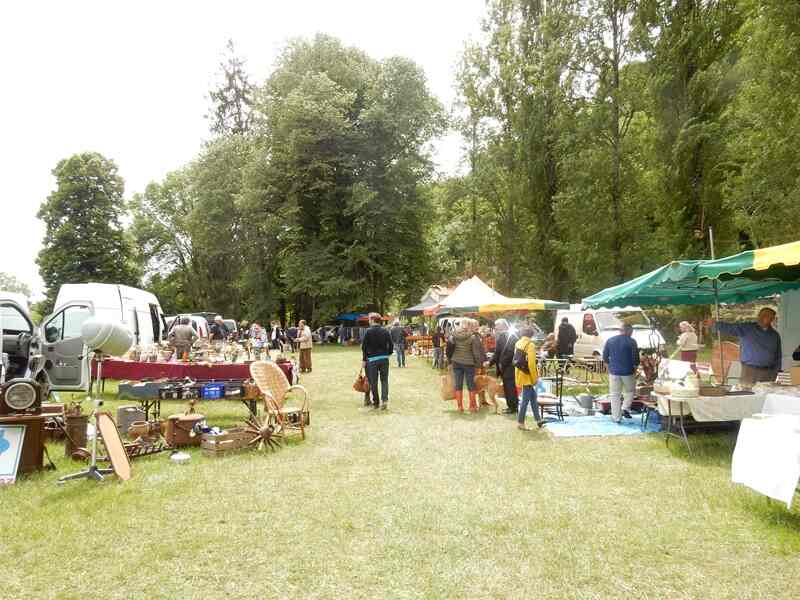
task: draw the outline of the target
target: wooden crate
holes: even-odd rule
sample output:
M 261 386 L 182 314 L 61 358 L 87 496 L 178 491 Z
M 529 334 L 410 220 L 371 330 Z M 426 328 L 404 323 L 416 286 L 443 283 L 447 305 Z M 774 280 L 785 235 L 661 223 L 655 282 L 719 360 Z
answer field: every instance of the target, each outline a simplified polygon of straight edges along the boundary
M 236 451 L 254 447 L 247 444 L 253 438 L 253 434 L 248 432 L 243 428 L 233 428 L 220 435 L 215 435 L 203 434 L 201 437 L 201 447 L 204 454 L 208 456 L 222 456 Z

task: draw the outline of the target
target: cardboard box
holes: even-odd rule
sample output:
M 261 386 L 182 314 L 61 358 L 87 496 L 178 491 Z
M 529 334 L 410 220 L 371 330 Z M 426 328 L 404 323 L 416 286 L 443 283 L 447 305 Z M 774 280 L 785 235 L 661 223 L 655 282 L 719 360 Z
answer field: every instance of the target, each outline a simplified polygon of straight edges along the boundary
M 791 381 L 793 385 L 800 385 L 800 366 L 795 366 L 790 369 L 791 375 Z

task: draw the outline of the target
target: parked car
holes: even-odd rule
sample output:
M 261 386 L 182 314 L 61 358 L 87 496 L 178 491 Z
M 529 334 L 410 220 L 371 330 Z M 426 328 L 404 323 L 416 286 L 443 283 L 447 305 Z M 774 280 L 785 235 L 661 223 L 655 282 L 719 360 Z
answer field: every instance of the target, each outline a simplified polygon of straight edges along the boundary
M 233 319 L 223 319 L 223 322 L 227 328 L 230 335 L 233 335 L 234 338 L 238 340 L 240 332 L 237 322 Z
M 666 342 L 661 333 L 653 327 L 650 320 L 642 309 L 638 307 L 628 307 L 616 309 L 591 309 L 583 310 L 580 304 L 572 305 L 570 310 L 561 310 L 557 311 L 555 322 L 555 333 L 564 316 L 573 325 L 577 334 L 574 351 L 574 355 L 579 358 L 597 358 L 602 356 L 605 343 L 608 339 L 619 333 L 623 324 L 631 324 L 633 328 L 633 337 L 641 350 L 649 350 L 662 351 Z
M 122 323 L 132 332 L 135 344 L 150 344 L 164 340 L 168 330 L 163 311 L 156 296 L 147 291 L 123 285 L 99 283 L 83 283 L 79 284 L 63 284 L 59 290 L 55 304 L 62 307 L 73 305 L 72 311 L 81 310 L 75 307 L 85 306 L 90 302 L 96 316 L 105 320 Z M 43 321 L 45 335 L 50 330 L 62 328 L 66 325 L 63 315 L 56 313 L 53 318 Z
M 312 338 L 315 343 L 325 344 L 338 342 L 338 326 L 327 325 L 329 326 L 323 326 L 312 332 Z

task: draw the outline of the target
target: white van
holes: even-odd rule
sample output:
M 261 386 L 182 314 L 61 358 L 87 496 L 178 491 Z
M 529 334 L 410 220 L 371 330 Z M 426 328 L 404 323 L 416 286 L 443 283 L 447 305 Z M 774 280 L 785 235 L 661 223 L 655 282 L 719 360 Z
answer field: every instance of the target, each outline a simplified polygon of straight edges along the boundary
M 563 318 L 566 317 L 576 330 L 577 336 L 574 349 L 574 355 L 578 358 L 597 358 L 602 356 L 605 343 L 609 338 L 619 334 L 622 326 L 627 323 L 633 326 L 633 337 L 640 349 L 663 350 L 665 340 L 660 332 L 652 328 L 650 320 L 642 309 L 638 307 L 631 307 L 608 309 L 589 309 L 583 310 L 581 304 L 572 304 L 569 310 L 561 310 L 557 311 L 554 331 L 556 335 Z
M 209 333 L 209 324 L 206 318 L 201 316 L 186 314 L 180 314 L 175 316 L 165 317 L 168 324 L 167 332 L 170 332 L 173 328 L 179 324 L 182 318 L 189 318 L 189 323 L 200 339 L 208 339 Z
M 61 286 L 55 303 L 58 308 L 68 305 L 79 305 L 83 303 L 93 306 L 95 316 L 102 319 L 122 323 L 132 332 L 135 344 L 145 345 L 160 342 L 166 338 L 167 328 L 162 309 L 156 296 L 149 292 L 124 285 L 96 283 L 84 283 L 80 284 L 65 284 Z M 45 321 L 43 330 L 47 333 L 47 328 L 55 325 Z

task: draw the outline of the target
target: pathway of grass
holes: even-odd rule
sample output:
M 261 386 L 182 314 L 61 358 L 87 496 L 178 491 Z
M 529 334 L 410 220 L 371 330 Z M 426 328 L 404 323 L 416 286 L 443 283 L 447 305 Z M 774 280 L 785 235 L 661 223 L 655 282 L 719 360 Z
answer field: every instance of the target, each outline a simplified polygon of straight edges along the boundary
M 58 471 L 33 476 L 0 493 L 0 581 L 2 598 L 239 598 L 296 596 L 306 598 L 681 598 L 796 598 L 800 587 L 800 515 L 729 482 L 732 436 L 695 437 L 696 455 L 690 459 L 679 447 L 666 450 L 661 436 L 554 440 L 545 433 L 519 433 L 508 416 L 458 414 L 438 398 L 436 375 L 422 362 L 411 358 L 408 370 L 393 369 L 390 411 L 366 411 L 350 388 L 359 364 L 357 351 L 337 349 L 315 352 L 315 372 L 303 379 L 313 397 L 313 426 L 306 441 L 267 455 L 251 453 L 213 460 L 194 452 L 189 465 L 174 465 L 163 455 L 135 461 L 133 480 L 125 484 L 80 482 L 57 488 L 54 479 L 79 467 L 62 459 Z M 211 424 L 232 425 L 245 414 L 238 402 L 203 403 Z M 174 402 L 164 408 L 165 415 L 181 408 Z M 60 445 L 51 446 L 52 455 L 64 453 Z

